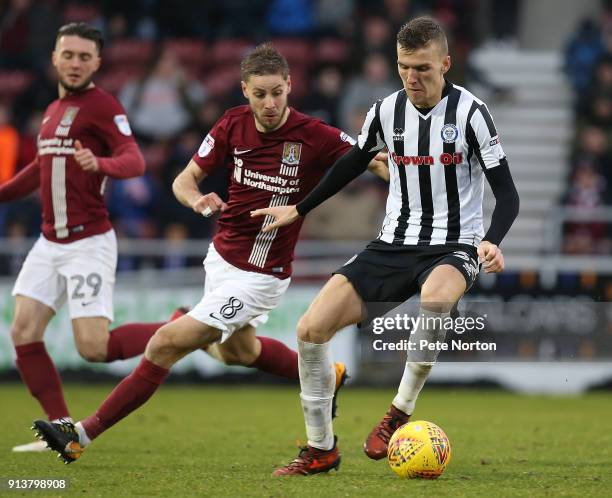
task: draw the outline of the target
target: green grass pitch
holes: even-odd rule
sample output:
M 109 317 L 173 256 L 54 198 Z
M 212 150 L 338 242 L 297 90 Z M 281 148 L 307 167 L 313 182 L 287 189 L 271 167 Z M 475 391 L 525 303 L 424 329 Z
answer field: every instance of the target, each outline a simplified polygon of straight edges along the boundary
M 133 496 L 288 497 L 510 497 L 611 496 L 612 490 L 612 399 L 607 392 L 575 397 L 527 397 L 497 391 L 425 389 L 420 398 L 415 416 L 440 424 L 450 438 L 453 456 L 445 474 L 437 481 L 399 480 L 383 461 L 373 462 L 362 453 L 363 439 L 384 412 L 395 392 L 390 389 L 366 389 L 346 387 L 340 396 L 340 407 L 336 427 L 343 460 L 339 471 L 307 478 L 270 478 L 273 469 L 297 456 L 296 440 L 305 438 L 297 387 L 225 386 L 164 386 L 147 405 L 101 436 L 78 461 L 66 467 L 52 454 L 12 454 L 11 446 L 29 441 L 29 426 L 40 411 L 21 384 L 4 384 L 0 386 L 2 410 L 0 477 L 70 478 L 70 488 L 62 493 L 4 491 L 4 496 L 107 496 L 116 498 Z M 66 385 L 66 395 L 75 417 L 90 414 L 112 386 Z

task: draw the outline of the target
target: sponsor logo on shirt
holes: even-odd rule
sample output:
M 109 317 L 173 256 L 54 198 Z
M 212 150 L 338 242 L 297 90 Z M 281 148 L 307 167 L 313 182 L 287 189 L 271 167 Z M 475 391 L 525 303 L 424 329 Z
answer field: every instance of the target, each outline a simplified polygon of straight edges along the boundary
M 243 185 L 283 195 L 286 194 L 296 193 L 300 191 L 299 184 L 301 179 L 297 178 L 283 178 L 279 176 L 268 175 L 249 169 L 244 168 L 244 161 L 234 156 L 234 164 L 233 177 L 236 182 Z
M 283 151 L 282 162 L 286 164 L 291 166 L 295 166 L 299 164 L 301 152 L 302 144 L 293 142 L 285 142 L 283 147 Z
M 404 166 L 412 165 L 416 166 L 425 165 L 433 166 L 435 163 L 434 157 L 430 155 L 420 155 L 400 156 L 393 152 L 391 155 L 391 159 L 398 165 L 406 165 Z M 463 163 L 463 154 L 459 151 L 454 153 L 442 153 L 439 157 L 439 162 L 443 165 L 455 165 Z
M 37 146 L 38 146 L 38 153 L 40 156 L 47 155 L 72 155 L 75 151 L 73 138 L 61 138 L 55 137 L 47 139 L 41 139 L 39 135 Z
M 131 136 L 132 132 L 126 115 L 122 114 L 120 115 L 115 115 L 113 119 L 120 133 L 121 133 L 125 136 Z
M 234 157 L 234 179 L 239 183 L 243 182 L 242 181 L 242 171 L 243 163 L 242 159 L 240 159 L 236 157 Z
M 500 143 L 500 139 L 499 136 L 495 136 L 490 140 L 489 144 L 491 147 L 496 145 Z
M 442 140 L 446 143 L 453 143 L 458 139 L 459 133 L 457 126 L 453 124 L 445 124 L 441 130 L 441 136 Z
M 214 147 L 215 141 L 213 137 L 209 134 L 204 138 L 204 139 L 200 146 L 199 150 L 198 151 L 198 155 L 201 157 L 206 157 L 211 151 Z
M 394 128 L 393 133 L 393 141 L 403 141 L 405 137 L 405 133 L 403 128 Z

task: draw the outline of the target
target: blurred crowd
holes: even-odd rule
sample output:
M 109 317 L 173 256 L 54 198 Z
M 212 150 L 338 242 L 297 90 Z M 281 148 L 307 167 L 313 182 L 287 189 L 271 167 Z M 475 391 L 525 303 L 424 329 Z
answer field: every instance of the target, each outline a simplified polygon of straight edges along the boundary
M 441 21 L 449 34 L 453 65 L 449 79 L 460 84 L 481 77 L 468 63 L 469 50 L 486 39 L 511 40 L 515 33 L 519 0 L 498 0 L 497 13 L 486 20 L 473 13 L 492 11 L 478 8 L 485 0 L 387 0 L 376 2 L 364 0 L 225 0 L 221 2 L 146 0 L 120 1 L 0 0 L 0 182 L 5 182 L 28 163 L 36 154 L 36 137 L 44 108 L 57 97 L 57 82 L 49 60 L 57 27 L 69 21 L 85 21 L 103 30 L 106 44 L 102 52 L 102 66 L 94 82 L 117 96 L 124 105 L 148 166 L 144 177 L 113 183 L 108 192 L 110 212 L 119 237 L 180 239 L 210 237 L 215 224 L 177 204 L 171 192 L 171 182 L 188 161 L 209 129 L 226 108 L 245 103 L 239 84 L 239 62 L 244 53 L 258 43 L 269 39 L 290 62 L 293 87 L 289 103 L 299 110 L 318 117 L 356 137 L 367 110 L 374 101 L 400 88 L 395 66 L 395 35 L 400 26 L 414 15 L 429 14 Z M 373 175 L 366 175 L 310 216 L 302 234 L 307 237 L 370 239 L 376 234 L 384 212 L 385 187 Z M 17 238 L 37 235 L 40 217 L 37 195 L 0 207 L 0 237 Z M 203 184 L 203 190 L 225 194 L 227 178 L 222 168 Z M 358 212 L 360 216 L 341 216 L 347 212 Z
M 610 254 L 612 250 L 612 0 L 604 0 L 602 13 L 597 20 L 589 19 L 583 20 L 567 44 L 565 56 L 565 68 L 574 90 L 575 133 L 571 159 L 571 167 L 567 190 L 563 202 L 580 219 L 568 220 L 564 226 L 563 252 L 570 254 Z

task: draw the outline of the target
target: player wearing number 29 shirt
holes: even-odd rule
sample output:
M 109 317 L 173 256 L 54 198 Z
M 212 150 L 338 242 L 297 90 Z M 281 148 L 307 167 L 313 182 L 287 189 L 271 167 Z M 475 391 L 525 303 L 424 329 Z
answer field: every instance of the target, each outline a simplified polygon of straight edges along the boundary
M 15 309 L 11 332 L 16 354 L 16 364 L 23 380 L 50 420 L 69 418 L 59 376 L 43 342 L 46 325 L 58 309 L 67 301 L 77 348 L 82 357 L 90 361 L 108 362 L 141 354 L 151 336 L 162 324 L 126 324 L 109 332 L 109 324 L 113 319 L 113 293 L 117 255 L 116 240 L 104 201 L 104 191 L 109 178 L 120 179 L 141 176 L 144 171 L 144 160 L 132 135 L 124 109 L 114 97 L 94 85 L 92 78 L 100 64 L 100 51 L 103 44 L 100 32 L 82 23 L 73 23 L 60 27 L 51 59 L 58 75 L 58 99 L 51 103 L 44 113 L 39 135 L 36 159 L 10 181 L 0 186 L 0 202 L 7 202 L 24 196 L 39 188 L 42 207 L 42 234 L 26 258 L 14 287 Z M 17 451 L 36 451 L 45 447 L 37 442 L 13 448 Z
M 354 142 L 339 130 L 288 107 L 288 96 L 291 86 L 287 62 L 269 43 L 256 47 L 241 62 L 242 90 L 250 105 L 233 108 L 226 112 L 207 135 L 187 166 L 174 180 L 173 191 L 182 204 L 207 217 L 220 210 L 219 230 L 208 250 L 204 263 L 206 277 L 203 297 L 189 313 L 161 327 L 149 341 L 144 357 L 134 371 L 116 387 L 95 413 L 76 424 L 50 424 L 44 421 L 34 421 L 35 429 L 67 463 L 76 460 L 91 441 L 148 400 L 163 381 L 174 363 L 187 354 L 200 348 L 227 363 L 244 365 L 289 378 L 298 379 L 297 353 L 273 338 L 256 336 L 256 327 L 266 320 L 268 312 L 275 307 L 289 285 L 294 248 L 298 239 L 299 225 L 264 233 L 264 229 L 272 220 L 251 218 L 251 210 L 273 206 L 285 206 L 300 201 L 318 182 L 335 161 L 350 149 Z M 214 193 L 202 195 L 197 185 L 215 168 L 229 167 L 230 184 L 227 204 Z M 336 362 L 334 388 L 335 394 L 346 378 L 344 365 Z M 374 160 L 369 165 L 379 176 L 386 177 L 389 173 L 384 163 Z

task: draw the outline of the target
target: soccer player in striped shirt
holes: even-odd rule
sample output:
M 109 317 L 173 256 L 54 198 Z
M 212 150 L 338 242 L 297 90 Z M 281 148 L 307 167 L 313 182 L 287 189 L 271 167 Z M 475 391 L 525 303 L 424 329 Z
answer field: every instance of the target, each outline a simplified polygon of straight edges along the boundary
M 302 400 L 308 443 L 293 462 L 276 470 L 274 475 L 308 475 L 338 467 L 340 460 L 330 414 L 334 380 L 330 341 L 337 331 L 351 324 L 371 321 L 374 303 L 402 303 L 420 290 L 421 324 L 413 329 L 411 339 L 416 345 L 444 342 L 445 331 L 441 324 L 474 281 L 482 264 L 487 272 L 501 272 L 505 265 L 499 245 L 518 214 L 519 200 L 497 132 L 486 105 L 466 90 L 447 81 L 444 76 L 450 66 L 446 36 L 437 22 L 429 18 L 415 18 L 402 27 L 397 36 L 397 66 L 404 88 L 373 104 L 366 118 L 357 144 L 335 164 L 320 184 L 297 206 L 273 207 L 255 211 L 254 216 L 272 216 L 277 220 L 265 229 L 274 230 L 298 220 L 361 173 L 374 155 L 386 145 L 391 176 L 385 220 L 378 237 L 337 272 L 322 289 L 298 324 L 298 349 Z M 426 347 L 408 352 L 405 368 L 397 393 L 388 411 L 366 439 L 364 449 L 368 457 L 378 460 L 386 456 L 388 442 L 395 429 L 408 421 L 414 409 L 416 400 L 437 357 L 437 350 Z M 482 199 L 485 177 L 491 186 L 496 202 L 489 229 L 484 233 L 482 218 Z
M 166 377 L 172 365 L 185 355 L 200 348 L 205 348 L 228 363 L 250 366 L 286 377 L 298 379 L 298 355 L 279 341 L 256 336 L 256 327 L 266 321 L 268 312 L 275 308 L 290 283 L 291 265 L 301 223 L 277 230 L 264 230 L 274 219 L 256 219 L 249 216 L 252 210 L 268 206 L 285 206 L 301 201 L 323 176 L 330 166 L 349 150 L 354 141 L 343 132 L 287 106 L 291 83 L 287 61 L 269 44 L 261 44 L 245 57 L 241 64 L 242 88 L 249 104 L 228 110 L 212 128 L 183 172 L 178 175 L 173 185 L 175 195 L 182 204 L 206 216 L 220 211 L 219 229 L 210 246 L 204 263 L 206 274 L 204 296 L 190 312 L 159 329 L 149 342 L 143 358 L 135 370 L 118 385 L 94 414 L 76 424 L 35 421 L 35 429 L 68 464 L 78 458 L 87 444 L 148 400 Z M 202 194 L 197 186 L 212 170 L 228 166 L 230 175 L 229 198 L 225 203 L 216 193 Z M 346 376 L 344 364 L 334 364 L 334 393 L 342 384 Z M 368 162 L 374 172 L 383 178 L 389 173 L 386 164 L 373 158 Z

